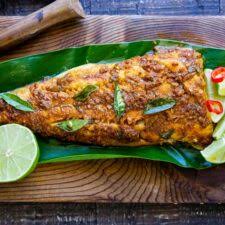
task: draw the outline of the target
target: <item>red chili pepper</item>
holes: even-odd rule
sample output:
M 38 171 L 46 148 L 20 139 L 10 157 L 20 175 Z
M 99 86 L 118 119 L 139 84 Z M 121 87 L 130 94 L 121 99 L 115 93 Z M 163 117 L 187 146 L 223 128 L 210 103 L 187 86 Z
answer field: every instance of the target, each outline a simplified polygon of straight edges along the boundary
M 212 71 L 211 78 L 212 81 L 216 83 L 218 83 L 222 82 L 225 78 L 225 67 L 220 67 L 216 68 L 216 69 Z
M 223 106 L 221 102 L 220 101 L 212 100 L 207 100 L 206 103 L 206 105 L 208 109 L 208 111 L 216 114 L 219 114 L 223 113 Z

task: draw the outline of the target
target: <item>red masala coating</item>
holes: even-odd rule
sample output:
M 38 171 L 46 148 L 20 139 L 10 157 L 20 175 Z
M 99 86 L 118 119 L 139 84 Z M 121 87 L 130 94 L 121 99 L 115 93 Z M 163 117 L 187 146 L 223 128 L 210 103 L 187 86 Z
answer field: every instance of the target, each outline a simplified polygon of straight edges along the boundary
M 0 123 L 18 123 L 26 126 L 30 128 L 35 132 L 43 136 L 54 137 L 67 141 L 110 146 L 136 146 L 169 143 L 174 143 L 178 141 L 185 142 L 197 147 L 201 148 L 209 144 L 211 141 L 213 129 L 213 125 L 205 105 L 206 97 L 205 83 L 203 75 L 203 62 L 201 54 L 191 49 L 183 48 L 164 49 L 159 47 L 156 52 L 142 56 L 135 57 L 117 64 L 89 64 L 75 68 L 51 79 L 38 82 L 16 90 L 13 93 L 30 102 L 36 110 L 30 113 L 16 110 L 1 100 L 0 103 Z M 148 101 L 158 98 L 171 98 L 176 100 L 176 105 L 172 108 L 165 111 L 152 115 L 144 115 L 143 111 Z M 62 130 L 55 125 L 56 122 L 77 118 L 82 119 L 88 119 L 92 122 L 74 133 L 70 133 Z M 116 115 L 113 107 L 115 82 L 117 82 L 122 92 L 126 107 L 124 115 L 119 119 Z M 84 89 L 88 84 L 95 84 L 100 88 L 91 94 L 84 102 L 75 101 L 74 96 Z

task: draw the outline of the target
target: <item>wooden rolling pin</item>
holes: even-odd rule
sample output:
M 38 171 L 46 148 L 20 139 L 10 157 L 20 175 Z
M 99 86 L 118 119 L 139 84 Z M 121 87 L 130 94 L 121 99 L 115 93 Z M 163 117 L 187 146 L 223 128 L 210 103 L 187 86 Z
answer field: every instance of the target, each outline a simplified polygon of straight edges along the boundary
M 0 34 L 0 52 L 18 44 L 25 40 L 26 40 L 32 37 L 47 28 L 55 24 L 77 17 L 84 18 L 85 14 L 83 9 L 79 1 L 80 0 L 57 0 L 49 5 L 25 17 L 13 25 L 3 30 Z

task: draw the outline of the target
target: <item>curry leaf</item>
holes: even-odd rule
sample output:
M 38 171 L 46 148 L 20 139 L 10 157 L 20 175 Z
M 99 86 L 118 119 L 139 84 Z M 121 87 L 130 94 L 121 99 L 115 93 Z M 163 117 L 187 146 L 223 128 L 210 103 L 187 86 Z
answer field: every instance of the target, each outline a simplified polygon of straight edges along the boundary
M 1 93 L 0 96 L 0 98 L 4 100 L 7 103 L 17 109 L 23 111 L 29 112 L 33 112 L 34 110 L 34 109 L 30 103 L 21 99 L 21 98 L 14 94 L 10 93 Z
M 122 116 L 125 111 L 126 106 L 123 98 L 122 93 L 120 89 L 118 84 L 115 84 L 114 100 L 114 109 L 116 113 L 117 116 L 120 117 Z
M 158 99 L 151 100 L 148 102 L 146 107 L 144 111 L 145 116 L 146 115 L 155 114 L 169 109 L 173 107 L 176 103 L 177 102 L 173 99 L 169 98 L 156 98 Z
M 77 101 L 85 101 L 91 93 L 92 93 L 98 89 L 98 86 L 96 85 L 92 85 L 90 84 L 88 85 L 79 93 L 74 97 Z
M 73 119 L 71 120 L 70 120 L 59 122 L 56 124 L 59 128 L 63 130 L 68 132 L 72 132 L 76 131 L 80 129 L 89 123 L 89 120 L 85 119 Z

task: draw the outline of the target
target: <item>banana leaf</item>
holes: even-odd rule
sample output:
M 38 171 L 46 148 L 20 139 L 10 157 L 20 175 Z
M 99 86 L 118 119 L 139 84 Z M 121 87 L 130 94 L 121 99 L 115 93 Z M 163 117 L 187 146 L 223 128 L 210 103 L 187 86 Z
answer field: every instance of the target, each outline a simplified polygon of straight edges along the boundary
M 0 92 L 8 91 L 42 79 L 47 76 L 54 76 L 73 67 L 89 63 L 108 63 L 121 61 L 139 55 L 143 55 L 153 50 L 155 46 L 159 45 L 168 47 L 173 46 L 190 47 L 202 53 L 206 68 L 214 68 L 220 66 L 225 66 L 225 49 L 214 48 L 192 44 L 171 40 L 145 40 L 143 41 L 127 42 L 121 43 L 101 44 L 70 48 L 38 55 L 34 55 L 2 62 L 0 64 Z M 106 159 L 113 158 L 138 158 L 161 161 L 172 163 L 182 167 L 198 169 L 210 168 L 214 165 L 204 160 L 199 151 L 191 147 L 181 145 L 171 146 L 170 145 L 160 146 L 128 147 L 106 147 L 83 145 L 79 145 L 68 143 L 64 143 L 54 139 L 45 139 L 38 136 L 37 139 L 41 150 L 40 163 L 60 162 L 76 160 Z

